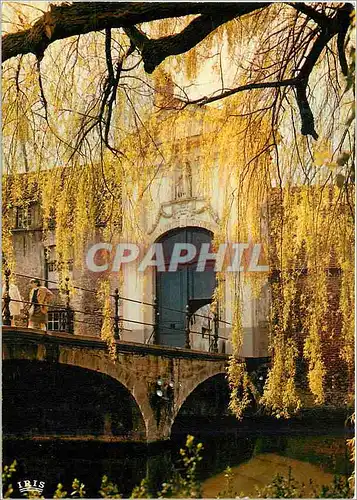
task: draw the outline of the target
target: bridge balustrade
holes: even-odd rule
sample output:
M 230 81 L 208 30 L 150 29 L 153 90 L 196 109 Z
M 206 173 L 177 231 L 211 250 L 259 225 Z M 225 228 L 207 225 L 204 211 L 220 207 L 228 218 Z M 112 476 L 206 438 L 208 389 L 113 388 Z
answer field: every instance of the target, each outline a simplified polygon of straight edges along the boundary
M 71 335 L 75 333 L 76 325 L 81 324 L 97 327 L 100 331 L 104 321 L 109 321 L 113 336 L 115 340 L 120 340 L 125 329 L 124 323 L 143 326 L 152 328 L 151 334 L 145 343 L 158 344 L 159 312 L 157 300 L 152 303 L 133 299 L 121 296 L 117 287 L 109 296 L 111 303 L 111 312 L 86 311 L 74 308 L 71 304 L 71 296 L 75 290 L 97 295 L 98 291 L 75 285 L 67 277 L 63 282 L 44 280 L 48 284 L 59 284 L 60 296 L 63 303 L 54 305 L 38 304 L 47 306 L 50 320 L 47 324 L 47 331 L 60 331 Z M 231 328 L 231 323 L 220 319 L 217 310 L 210 316 L 190 312 L 189 303 L 183 311 L 166 307 L 162 308 L 176 312 L 185 312 L 185 330 L 180 330 L 170 325 L 164 328 L 172 329 L 176 332 L 181 331 L 185 334 L 185 349 L 191 349 L 191 340 L 196 334 L 208 340 L 208 349 L 201 350 L 217 353 L 219 338 L 226 342 L 227 338 L 219 335 L 219 330 L 221 323 L 226 328 Z M 11 312 L 11 302 L 24 304 L 27 314 L 31 305 L 29 301 L 16 299 L 10 295 L 10 283 L 11 271 L 6 267 L 4 272 L 5 278 L 2 300 L 2 325 L 7 326 L 17 326 Z M 154 323 L 145 322 L 120 316 L 120 304 L 125 301 L 152 308 Z M 206 320 L 210 327 L 200 332 L 192 329 L 193 319 L 198 317 Z M 32 279 L 37 277 L 17 273 L 13 273 L 16 277 Z M 83 315 L 86 319 L 79 319 Z

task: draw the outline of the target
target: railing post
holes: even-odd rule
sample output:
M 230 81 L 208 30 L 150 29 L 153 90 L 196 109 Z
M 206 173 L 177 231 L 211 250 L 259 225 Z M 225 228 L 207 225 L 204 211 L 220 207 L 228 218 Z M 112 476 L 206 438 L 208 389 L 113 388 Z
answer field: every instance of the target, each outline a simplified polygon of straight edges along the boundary
M 4 304 L 3 309 L 2 319 L 3 321 L 3 325 L 10 326 L 11 326 L 11 320 L 12 318 L 10 310 L 10 305 L 11 299 L 10 295 L 9 290 L 10 269 L 7 268 L 4 273 L 5 275 L 5 291 L 3 297 Z
M 189 349 L 191 348 L 190 341 L 190 308 L 188 304 L 186 305 L 185 322 L 185 348 Z
M 218 345 L 219 325 L 219 321 L 218 306 L 217 304 L 217 308 L 214 312 L 214 318 L 213 320 L 214 324 L 214 328 L 213 347 L 213 351 L 214 353 L 218 353 Z
M 69 277 L 66 277 L 65 281 L 66 281 L 65 287 L 66 299 L 65 316 L 66 314 L 65 327 L 65 331 L 68 333 L 73 333 L 72 330 L 71 320 L 72 318 L 72 313 L 70 305 L 70 298 L 69 281 Z
M 159 320 L 160 312 L 159 314 L 158 303 L 157 297 L 155 297 L 154 302 L 154 323 L 153 342 L 154 344 L 158 344 L 158 336 Z
M 114 339 L 116 340 L 120 340 L 120 333 L 119 322 L 120 318 L 119 313 L 119 291 L 117 287 L 114 292 L 114 303 L 115 307 L 114 320 Z

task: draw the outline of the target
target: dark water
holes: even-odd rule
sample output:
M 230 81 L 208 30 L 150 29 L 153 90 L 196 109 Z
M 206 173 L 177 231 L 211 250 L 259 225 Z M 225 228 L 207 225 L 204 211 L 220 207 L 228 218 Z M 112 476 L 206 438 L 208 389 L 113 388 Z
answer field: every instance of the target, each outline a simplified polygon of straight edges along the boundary
M 340 421 L 326 427 L 316 422 L 315 426 L 308 422 L 293 422 L 278 424 L 266 419 L 256 421 L 250 420 L 238 425 L 229 421 L 201 422 L 190 418 L 176 423 L 171 441 L 148 445 L 137 443 L 115 443 L 72 441 L 59 441 L 3 440 L 3 461 L 6 465 L 16 458 L 18 465 L 13 483 L 15 496 L 20 497 L 17 488 L 16 481 L 26 479 L 44 480 L 46 484 L 44 495 L 49 498 L 53 493 L 58 483 L 62 483 L 67 491 L 71 491 L 70 486 L 74 477 L 79 478 L 86 486 L 87 497 L 97 497 L 101 478 L 105 474 L 118 485 L 120 493 L 128 497 L 134 487 L 144 478 L 148 479 L 152 495 L 155 496 L 161 484 L 170 474 L 174 466 L 179 466 L 179 450 L 184 444 L 188 432 L 204 444 L 203 458 L 198 471 L 200 479 L 204 480 L 221 472 L 228 466 L 234 467 L 261 453 L 275 453 L 321 466 L 325 471 L 338 474 L 350 474 L 351 470 L 346 444 L 346 431 Z

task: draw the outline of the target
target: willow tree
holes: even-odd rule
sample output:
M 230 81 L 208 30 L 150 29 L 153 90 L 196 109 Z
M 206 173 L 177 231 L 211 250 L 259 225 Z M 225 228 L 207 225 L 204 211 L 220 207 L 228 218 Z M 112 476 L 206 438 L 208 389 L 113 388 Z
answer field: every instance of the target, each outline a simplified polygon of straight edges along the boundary
M 183 166 L 197 149 L 201 157 L 197 165 L 203 193 L 209 196 L 212 186 L 208 181 L 216 163 L 221 173 L 234 180 L 236 188 L 223 202 L 221 226 L 214 238 L 217 244 L 227 237 L 243 242 L 245 237 L 265 241 L 273 271 L 270 339 L 273 361 L 261 402 L 274 415 L 288 417 L 299 409 L 301 401 L 298 389 L 297 358 L 304 357 L 307 367 L 304 373 L 316 404 L 332 401 L 338 387 L 335 362 L 353 380 L 353 228 L 354 140 L 353 136 L 354 22 L 353 6 L 347 3 L 176 3 L 70 2 L 18 4 L 5 1 L 2 48 L 3 72 L 3 244 L 7 262 L 12 266 L 11 229 L 11 207 L 24 206 L 35 198 L 41 202 L 45 232 L 55 216 L 57 259 L 65 264 L 72 253 L 80 261 L 85 240 L 92 235 L 99 216 L 106 237 L 137 235 L 139 214 L 150 205 L 150 185 L 179 155 Z M 233 355 L 228 369 L 232 391 L 231 408 L 239 418 L 249 403 L 251 381 L 238 355 L 242 342 L 240 276 L 233 276 L 231 285 L 234 292 Z M 332 267 L 340 269 L 337 292 L 332 295 L 327 270 Z M 188 126 L 194 122 L 200 124 L 194 142 L 189 137 Z M 253 276 L 244 276 L 258 293 L 262 282 Z M 262 205 L 268 215 L 269 232 L 262 230 Z M 131 210 L 124 210 L 119 200 L 127 200 Z M 353 392 L 352 381 L 342 395 Z M 336 345 L 333 359 L 329 350 Z M 219 282 L 215 297 L 221 293 Z

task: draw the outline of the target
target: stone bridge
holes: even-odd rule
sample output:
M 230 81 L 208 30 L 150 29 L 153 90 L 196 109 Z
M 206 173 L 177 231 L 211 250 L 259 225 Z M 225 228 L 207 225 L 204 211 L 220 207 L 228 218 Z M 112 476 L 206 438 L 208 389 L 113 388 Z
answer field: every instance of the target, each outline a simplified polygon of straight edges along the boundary
M 102 421 L 103 429 L 102 434 L 112 436 L 111 424 L 124 411 L 123 407 L 124 403 L 132 407 L 133 424 L 127 438 L 133 440 L 137 439 L 149 442 L 168 439 L 174 421 L 187 398 L 202 384 L 219 375 L 222 380 L 226 372 L 228 356 L 224 354 L 201 352 L 179 348 L 116 341 L 116 360 L 111 356 L 106 343 L 99 338 L 13 327 L 3 327 L 3 341 L 4 397 L 7 402 L 16 391 L 16 386 L 11 389 L 14 379 L 18 380 L 18 388 L 25 384 L 21 400 L 25 397 L 31 402 L 31 391 L 38 387 L 40 377 L 56 380 L 53 387 L 53 391 L 61 390 L 61 386 L 66 387 L 56 398 L 60 409 L 62 400 L 73 391 L 72 399 L 76 397 L 76 391 L 86 391 L 79 406 L 88 406 L 88 411 L 95 406 L 95 401 L 88 402 L 90 398 L 99 398 L 105 380 L 113 387 L 117 385 L 120 390 L 108 406 Z M 163 398 L 156 395 L 160 385 L 166 386 Z M 32 398 L 41 398 L 41 391 L 51 390 L 44 385 Z M 116 417 L 110 416 L 112 406 L 123 404 L 116 411 Z M 168 382 L 174 382 L 172 389 Z M 78 387 L 71 390 L 71 384 Z M 64 412 L 66 407 L 63 402 Z

